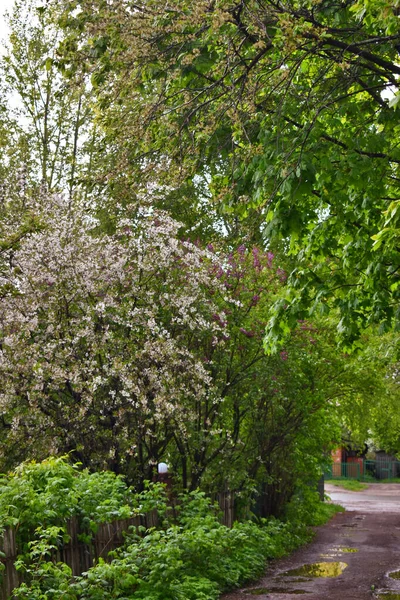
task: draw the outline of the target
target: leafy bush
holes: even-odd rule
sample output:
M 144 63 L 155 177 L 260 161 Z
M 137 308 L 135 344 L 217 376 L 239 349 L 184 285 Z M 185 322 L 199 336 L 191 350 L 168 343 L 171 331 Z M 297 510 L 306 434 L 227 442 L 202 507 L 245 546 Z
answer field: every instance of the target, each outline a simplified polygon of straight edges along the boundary
M 304 486 L 299 489 L 285 509 L 285 517 L 288 522 L 301 524 L 304 526 L 317 526 L 322 525 L 328 521 L 336 512 L 345 511 L 341 506 L 334 504 L 328 504 L 320 501 L 319 494 L 309 487 Z
M 201 491 L 182 496 L 177 522 L 162 530 L 150 529 L 144 539 L 132 534 L 124 548 L 119 551 L 110 565 L 101 561 L 75 583 L 76 598 L 83 600 L 110 600 L 115 598 L 141 600 L 215 600 L 222 592 L 239 586 L 246 581 L 255 578 L 263 572 L 268 559 L 279 557 L 293 549 L 309 538 L 305 529 L 272 519 L 268 521 L 236 523 L 231 530 L 219 522 L 217 510 Z
M 15 471 L 8 475 L 3 475 L 0 480 L 0 529 L 10 526 L 15 527 L 17 532 L 17 546 L 21 553 L 29 552 L 30 545 L 37 537 L 37 532 L 55 526 L 65 527 L 68 520 L 74 517 L 78 520 L 80 530 L 86 532 L 84 541 L 89 542 L 99 523 L 109 522 L 147 513 L 154 509 L 158 510 L 161 516 L 166 511 L 166 498 L 161 485 L 151 483 L 143 494 L 136 494 L 126 483 L 123 478 L 111 472 L 90 473 L 85 469 L 80 471 L 79 464 L 72 465 L 65 457 L 51 457 L 41 463 L 31 462 L 22 463 Z
M 222 592 L 232 589 L 262 574 L 268 560 L 284 555 L 309 539 L 310 535 L 306 525 L 326 520 L 333 510 L 322 506 L 313 492 L 304 490 L 288 508 L 286 523 L 273 519 L 255 521 L 236 522 L 231 529 L 221 524 L 219 508 L 200 491 L 182 494 L 173 512 L 167 509 L 167 497 L 163 486 L 149 484 L 144 492 L 136 494 L 118 477 L 110 473 L 88 473 L 68 464 L 65 458 L 52 458 L 40 464 L 32 463 L 24 464 L 12 475 L 3 478 L 0 493 L 1 524 L 18 526 L 20 555 L 15 566 L 24 574 L 24 583 L 12 593 L 14 599 L 22 600 L 216 600 Z M 66 520 L 72 516 L 77 517 L 87 531 L 94 531 L 97 523 L 146 512 L 157 509 L 162 518 L 159 526 L 139 533 L 135 530 L 127 533 L 125 545 L 110 554 L 111 562 L 101 560 L 85 573 L 73 579 L 70 568 L 66 564 L 54 561 L 55 551 L 67 541 Z

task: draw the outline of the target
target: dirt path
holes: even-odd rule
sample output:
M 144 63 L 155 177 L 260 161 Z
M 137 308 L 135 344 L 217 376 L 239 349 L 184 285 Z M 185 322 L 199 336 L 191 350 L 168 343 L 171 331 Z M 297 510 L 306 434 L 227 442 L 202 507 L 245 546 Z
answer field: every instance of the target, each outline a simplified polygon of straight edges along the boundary
M 335 502 L 339 501 L 349 510 L 345 513 L 339 513 L 325 526 L 318 528 L 317 534 L 313 542 L 297 551 L 289 557 L 272 563 L 265 576 L 260 581 L 237 592 L 223 596 L 220 600 L 250 600 L 254 598 L 280 600 L 292 600 L 295 594 L 303 594 L 307 600 L 358 600 L 378 598 L 389 600 L 400 600 L 400 579 L 389 578 L 388 573 L 400 570 L 400 485 L 386 484 L 377 484 L 361 492 L 347 492 L 329 485 L 327 491 Z M 307 573 L 303 571 L 285 575 L 287 571 L 316 563 L 320 565 Z M 321 565 L 328 563 L 328 567 Z
M 347 511 L 359 511 L 365 513 L 387 512 L 400 514 L 400 484 L 369 484 L 367 489 L 357 492 L 351 492 L 332 485 L 325 485 L 325 491 L 330 497 L 332 501 L 345 507 Z

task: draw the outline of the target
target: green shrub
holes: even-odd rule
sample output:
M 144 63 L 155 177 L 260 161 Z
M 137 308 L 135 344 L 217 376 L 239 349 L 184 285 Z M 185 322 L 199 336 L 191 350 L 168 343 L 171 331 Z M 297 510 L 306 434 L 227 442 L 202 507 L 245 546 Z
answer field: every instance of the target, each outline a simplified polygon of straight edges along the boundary
M 298 527 L 319 526 L 325 523 L 336 513 L 344 510 L 341 506 L 333 504 L 329 504 L 320 501 L 319 493 L 309 487 L 305 486 L 298 490 L 286 507 L 285 514 L 285 519 L 292 524 L 297 524 Z
M 273 519 L 267 521 L 235 523 L 231 530 L 218 521 L 218 511 L 201 492 L 194 492 L 181 498 L 181 504 L 178 513 L 178 522 L 162 530 L 151 529 L 143 539 L 135 535 L 131 536 L 126 546 L 117 553 L 113 562 L 108 565 L 101 561 L 76 583 L 77 597 L 82 600 L 110 600 L 116 598 L 138 600 L 215 600 L 220 594 L 262 574 L 268 559 L 279 557 L 296 547 L 307 538 L 305 527 L 302 535 L 288 523 L 282 523 Z
M 135 494 L 122 479 L 110 473 L 88 473 L 68 464 L 65 458 L 52 459 L 40 464 L 26 463 L 15 473 L 1 481 L 0 498 L 1 524 L 18 526 L 22 550 L 16 566 L 24 575 L 24 582 L 14 593 L 13 598 L 22 600 L 215 600 L 225 591 L 236 588 L 262 574 L 268 560 L 282 556 L 311 538 L 307 525 L 325 521 L 333 510 L 319 502 L 317 494 L 306 488 L 299 491 L 287 508 L 286 523 L 274 519 L 238 522 L 230 529 L 220 523 L 220 510 L 200 491 L 182 494 L 173 515 L 167 508 L 167 497 L 163 486 L 151 484 L 140 494 Z M 159 528 L 151 528 L 139 535 L 136 531 L 127 532 L 125 544 L 112 554 L 110 563 L 101 559 L 87 572 L 72 580 L 70 567 L 54 561 L 55 551 L 67 541 L 66 520 L 74 515 L 90 536 L 97 523 L 155 510 L 161 515 Z
M 158 510 L 161 516 L 165 514 L 167 504 L 162 485 L 150 484 L 144 494 L 135 494 L 122 477 L 110 472 L 90 473 L 87 469 L 81 470 L 78 465 L 71 465 L 67 456 L 51 457 L 41 463 L 31 462 L 22 463 L 16 470 L 7 476 L 3 475 L 0 480 L 0 529 L 13 525 L 18 530 L 17 541 L 20 550 L 27 548 L 28 542 L 32 540 L 37 527 L 45 528 L 55 525 L 65 525 L 68 519 L 76 517 L 82 530 L 87 532 L 89 539 L 99 523 L 110 522 L 149 512 L 154 509 Z

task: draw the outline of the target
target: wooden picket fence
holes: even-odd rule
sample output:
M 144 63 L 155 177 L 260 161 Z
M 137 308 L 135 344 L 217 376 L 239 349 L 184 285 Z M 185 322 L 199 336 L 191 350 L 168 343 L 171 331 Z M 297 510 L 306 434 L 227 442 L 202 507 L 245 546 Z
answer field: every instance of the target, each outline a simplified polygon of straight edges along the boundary
M 134 528 L 139 532 L 139 526 L 149 527 L 158 526 L 158 516 L 156 510 L 146 515 L 116 521 L 109 523 L 100 523 L 91 544 L 82 543 L 79 539 L 79 530 L 77 518 L 70 519 L 66 525 L 66 530 L 70 540 L 52 556 L 53 562 L 64 562 L 71 568 L 73 576 L 77 576 L 90 569 L 100 557 L 106 560 L 109 552 L 121 546 L 124 542 L 125 534 L 129 529 Z M 6 528 L 0 541 L 0 548 L 4 556 L 1 560 L 5 568 L 2 574 L 2 583 L 0 592 L 0 600 L 8 600 L 12 594 L 12 590 L 22 584 L 22 576 L 15 568 L 14 563 L 18 554 L 16 539 L 16 530 L 12 528 Z
M 222 493 L 217 494 L 216 499 L 222 513 L 221 522 L 227 527 L 231 528 L 235 520 L 235 510 L 234 506 L 235 502 L 235 496 L 234 492 L 227 491 Z
M 91 544 L 82 543 L 79 539 L 80 532 L 77 519 L 75 518 L 69 520 L 66 525 L 66 530 L 70 541 L 57 551 L 52 558 L 55 562 L 64 562 L 71 568 L 73 576 L 77 576 L 89 570 L 99 558 L 108 559 L 108 554 L 122 545 L 127 531 L 133 528 L 140 532 L 139 527 L 156 527 L 158 523 L 158 515 L 156 510 L 147 514 L 127 519 L 106 523 L 99 524 Z M 7 528 L 0 539 L 0 549 L 3 554 L 1 561 L 5 567 L 2 573 L 2 582 L 0 590 L 0 600 L 8 600 L 12 595 L 12 591 L 22 583 L 22 576 L 15 568 L 14 563 L 18 554 L 18 550 L 16 542 L 16 530 L 12 528 Z M 216 495 L 215 499 L 219 505 L 222 513 L 221 523 L 231 528 L 234 521 L 234 494 L 229 492 Z
M 1 600 L 7 600 L 14 588 L 19 586 L 21 582 L 21 579 L 19 574 L 14 567 L 14 562 L 17 556 L 16 537 L 16 531 L 12 528 L 7 528 L 4 532 L 1 540 L 0 541 L 0 548 L 3 553 L 4 557 L 2 560 L 4 567 L 2 574 L 1 572 L 2 577 L 1 596 L 0 595 Z

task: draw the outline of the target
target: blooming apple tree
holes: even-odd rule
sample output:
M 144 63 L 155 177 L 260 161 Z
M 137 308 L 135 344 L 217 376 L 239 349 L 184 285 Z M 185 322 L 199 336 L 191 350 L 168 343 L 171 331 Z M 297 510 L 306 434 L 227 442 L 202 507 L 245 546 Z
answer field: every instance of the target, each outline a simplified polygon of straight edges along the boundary
M 95 234 L 95 224 L 78 210 L 71 211 L 59 201 L 48 208 L 46 228 L 27 237 L 14 254 L 8 272 L 3 274 L 2 283 L 9 291 L 0 301 L 1 349 L 0 353 L 1 403 L 3 418 L 3 448 L 14 444 L 16 455 L 74 450 L 83 463 L 122 470 L 135 478 L 148 477 L 174 435 L 186 437 L 194 404 L 214 393 L 209 371 L 188 347 L 187 340 L 221 330 L 220 324 L 211 318 L 216 310 L 211 299 L 210 290 L 216 291 L 220 284 L 213 275 L 212 254 L 177 238 L 178 225 L 164 214 L 121 220 L 114 235 Z

